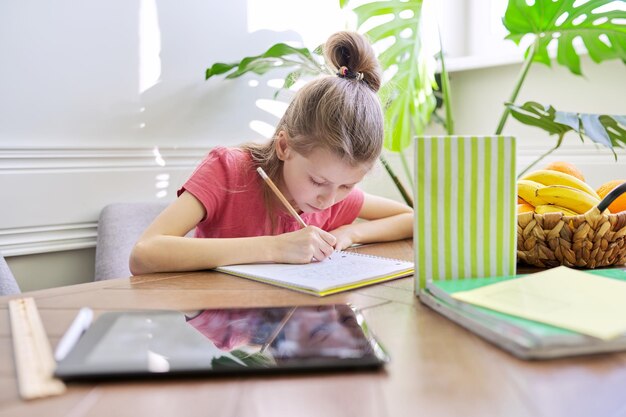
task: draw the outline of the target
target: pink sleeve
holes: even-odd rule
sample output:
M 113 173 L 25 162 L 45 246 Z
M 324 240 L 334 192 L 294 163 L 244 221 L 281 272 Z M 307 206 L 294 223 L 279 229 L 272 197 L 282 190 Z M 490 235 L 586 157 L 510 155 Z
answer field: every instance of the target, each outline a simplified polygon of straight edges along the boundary
M 226 194 L 229 188 L 231 179 L 230 170 L 232 169 L 233 163 L 229 149 L 222 147 L 218 147 L 213 149 L 195 170 L 191 176 L 178 191 L 176 195 L 180 196 L 184 191 L 188 191 L 202 203 L 206 211 L 206 217 L 202 221 L 209 220 L 219 211 L 220 203 L 225 201 Z
M 352 223 L 358 216 L 362 208 L 364 200 L 364 192 L 358 188 L 354 188 L 345 199 L 331 208 L 331 213 L 327 221 L 326 227 L 323 229 L 330 231 L 344 225 Z

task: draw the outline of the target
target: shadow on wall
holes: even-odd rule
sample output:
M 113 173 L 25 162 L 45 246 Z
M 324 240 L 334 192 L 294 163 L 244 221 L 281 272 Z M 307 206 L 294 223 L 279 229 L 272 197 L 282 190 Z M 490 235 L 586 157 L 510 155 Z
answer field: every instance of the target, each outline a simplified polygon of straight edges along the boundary
M 140 0 L 138 23 L 138 85 L 139 99 L 131 129 L 137 145 L 154 146 L 155 164 L 164 168 L 155 178 L 156 196 L 161 199 L 173 199 L 167 189 L 172 182 L 179 186 L 184 180 L 167 168 L 177 163 L 161 153 L 158 146 L 176 146 L 209 149 L 216 145 L 236 145 L 248 141 L 269 139 L 280 116 L 275 111 L 267 111 L 267 102 L 277 90 L 269 77 L 249 76 L 236 80 L 213 79 L 204 81 L 205 69 L 215 61 L 229 62 L 245 56 L 259 54 L 278 41 L 301 42 L 300 36 L 294 32 L 278 32 L 262 30 L 249 34 L 246 19 L 247 1 L 236 1 L 224 6 L 216 14 L 216 6 L 210 2 L 197 1 L 178 4 L 162 0 Z M 199 155 L 194 165 L 202 161 Z
M 161 0 L 143 0 L 78 4 L 69 0 L 62 0 L 53 4 L 30 5 L 20 2 L 4 2 L 0 4 L 0 25 L 3 29 L 0 39 L 0 54 L 12 65 L 0 67 L 0 137 L 23 146 L 44 147 L 123 147 L 166 146 L 209 146 L 222 142 L 233 144 L 259 137 L 249 127 L 248 122 L 259 119 L 274 125 L 277 120 L 255 106 L 256 98 L 271 98 L 275 90 L 262 80 L 255 88 L 248 85 L 249 77 L 239 80 L 204 80 L 204 71 L 211 62 L 227 62 L 264 51 L 269 45 L 282 41 L 301 41 L 295 32 L 258 31 L 248 34 L 247 15 L 247 0 L 235 0 L 225 3 L 191 0 L 180 3 Z
M 255 139 L 266 139 L 249 128 L 250 122 L 256 120 L 272 125 L 277 124 L 278 118 L 256 106 L 256 100 L 272 97 L 276 89 L 267 85 L 269 77 L 247 77 L 237 80 L 226 80 L 218 78 L 204 81 L 204 71 L 213 62 L 229 62 L 238 60 L 243 56 L 259 54 L 275 43 L 281 41 L 302 41 L 295 32 L 276 32 L 264 30 L 248 34 L 246 20 L 246 1 L 231 2 L 216 13 L 215 6 L 212 2 L 197 2 L 181 4 L 160 0 L 143 0 L 147 2 L 154 2 L 156 24 L 147 24 L 139 31 L 152 28 L 158 31 L 160 39 L 160 51 L 150 46 L 149 36 L 155 37 L 155 32 L 144 34 L 139 43 L 157 53 L 161 70 L 159 77 L 141 96 L 140 119 L 136 125 L 141 126 L 141 139 L 151 143 L 176 137 L 184 138 L 188 145 L 236 144 Z M 158 63 L 154 56 L 146 58 L 146 62 Z

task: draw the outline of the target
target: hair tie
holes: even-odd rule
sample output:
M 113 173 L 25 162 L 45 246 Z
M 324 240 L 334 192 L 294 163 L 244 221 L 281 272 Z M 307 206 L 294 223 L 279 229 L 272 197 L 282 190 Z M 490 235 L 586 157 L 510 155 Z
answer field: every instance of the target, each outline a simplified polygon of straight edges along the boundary
M 341 78 L 355 79 L 355 80 L 359 81 L 363 80 L 364 76 L 365 75 L 361 72 L 353 72 L 349 70 L 347 66 L 341 66 L 336 74 L 338 76 Z

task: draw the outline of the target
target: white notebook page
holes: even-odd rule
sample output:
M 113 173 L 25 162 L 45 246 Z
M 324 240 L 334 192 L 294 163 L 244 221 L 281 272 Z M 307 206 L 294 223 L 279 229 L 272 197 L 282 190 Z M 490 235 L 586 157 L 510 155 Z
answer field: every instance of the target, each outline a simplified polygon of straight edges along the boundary
M 338 251 L 332 254 L 330 259 L 319 262 L 313 262 L 309 264 L 277 264 L 271 263 L 235 265 L 215 268 L 219 271 L 241 276 L 279 283 L 283 283 L 298 287 L 310 289 L 318 292 L 363 281 L 370 281 L 374 279 L 398 274 L 403 272 L 412 273 L 414 267 L 413 263 L 394 259 L 365 255 L 353 252 Z

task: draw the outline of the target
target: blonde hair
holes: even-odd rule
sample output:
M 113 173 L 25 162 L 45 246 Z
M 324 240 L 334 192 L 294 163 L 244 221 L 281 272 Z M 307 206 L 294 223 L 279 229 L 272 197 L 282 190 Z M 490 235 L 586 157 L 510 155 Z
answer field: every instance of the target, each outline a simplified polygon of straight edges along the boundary
M 297 92 L 277 126 L 273 137 L 269 142 L 262 144 L 251 143 L 242 146 L 251 153 L 254 164 L 262 167 L 273 180 L 280 179 L 282 162 L 275 153 L 275 142 L 280 131 L 287 133 L 290 147 L 302 156 L 308 156 L 315 148 L 324 148 L 353 166 L 361 164 L 373 164 L 379 156 L 382 150 L 384 134 L 382 109 L 376 93 L 381 85 L 382 73 L 373 49 L 365 37 L 357 33 L 344 31 L 331 35 L 324 46 L 325 63 L 338 75 L 323 75 L 309 82 Z
M 282 162 L 276 154 L 276 141 L 281 130 L 287 134 L 289 146 L 298 153 L 306 157 L 315 149 L 322 148 L 329 151 L 353 167 L 361 164 L 373 165 L 382 151 L 384 135 L 383 116 L 380 102 L 376 94 L 381 84 L 382 72 L 372 47 L 365 37 L 357 33 L 344 31 L 332 34 L 323 47 L 326 64 L 337 75 L 323 75 L 309 82 L 297 92 L 277 126 L 272 139 L 265 144 L 249 143 L 241 147 L 250 152 L 254 164 L 263 168 L 274 181 L 280 180 L 282 173 Z M 271 211 L 271 193 L 265 188 L 265 199 Z

